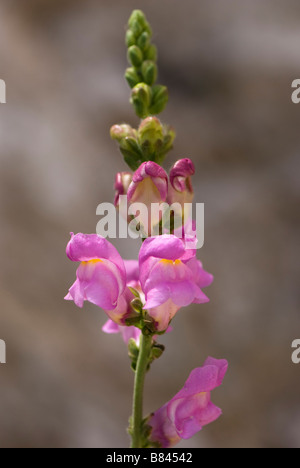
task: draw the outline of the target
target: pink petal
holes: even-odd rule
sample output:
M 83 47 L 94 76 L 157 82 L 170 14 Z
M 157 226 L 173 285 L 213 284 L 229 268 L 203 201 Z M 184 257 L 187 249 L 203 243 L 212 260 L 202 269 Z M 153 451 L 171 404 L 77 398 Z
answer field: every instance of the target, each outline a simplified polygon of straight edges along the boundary
M 118 325 L 110 319 L 109 319 L 102 328 L 102 331 L 107 334 L 116 334 L 120 332 L 119 325 Z
M 76 235 L 72 234 L 66 250 L 67 255 L 70 260 L 76 262 L 86 262 L 97 259 L 104 259 L 109 260 L 118 267 L 125 283 L 125 267 L 122 259 L 116 248 L 108 241 L 102 237 L 95 234 L 85 235 L 87 234 L 78 234 Z
M 144 262 L 150 257 L 172 260 L 174 261 L 181 258 L 185 253 L 185 248 L 184 244 L 182 240 L 174 236 L 166 235 L 162 235 L 146 239 L 141 248 L 139 257 L 140 259 L 140 266 Z
M 152 161 L 148 161 L 143 163 L 135 173 L 133 176 L 132 182 L 129 187 L 127 195 L 129 201 L 132 201 L 137 188 L 138 188 L 139 184 L 143 182 L 146 178 L 151 178 L 154 184 L 159 192 L 161 201 L 165 201 L 167 196 L 168 186 L 168 177 L 166 173 L 162 167 Z
M 113 270 L 113 264 L 105 264 L 103 261 L 96 264 L 81 264 L 77 271 L 77 276 L 82 285 L 85 299 L 105 310 L 111 310 L 116 308 L 118 299 L 123 290 L 120 291 L 120 286 L 117 276 Z
M 210 357 L 208 357 L 204 364 L 204 366 L 213 366 L 217 367 L 219 372 L 217 380 L 217 386 L 219 386 L 221 385 L 226 374 L 228 370 L 228 361 L 223 359 L 217 359 Z
M 176 191 L 182 192 L 191 188 L 186 186 L 186 180 L 190 177 L 195 174 L 195 167 L 193 163 L 190 159 L 186 158 L 180 160 L 176 162 L 170 172 L 170 181 L 172 186 Z
M 169 332 L 171 327 L 168 327 L 170 322 L 178 311 L 179 307 L 174 304 L 171 300 L 167 300 L 166 302 L 161 305 L 151 308 L 147 309 L 150 316 L 156 321 L 157 331 L 161 332 L 166 330 L 166 328 Z
M 187 266 L 189 267 L 192 272 L 196 282 L 200 288 L 204 288 L 209 286 L 213 283 L 214 277 L 209 273 L 204 270 L 201 262 L 195 258 L 194 258 L 187 262 Z
M 79 280 L 77 279 L 70 289 L 69 292 L 65 298 L 65 300 L 73 300 L 76 305 L 80 308 L 82 308 L 86 299 L 85 297 L 84 290 L 83 286 Z
M 126 260 L 124 261 L 127 277 L 127 283 L 132 282 L 138 282 L 139 280 L 139 265 L 138 261 L 134 260 Z

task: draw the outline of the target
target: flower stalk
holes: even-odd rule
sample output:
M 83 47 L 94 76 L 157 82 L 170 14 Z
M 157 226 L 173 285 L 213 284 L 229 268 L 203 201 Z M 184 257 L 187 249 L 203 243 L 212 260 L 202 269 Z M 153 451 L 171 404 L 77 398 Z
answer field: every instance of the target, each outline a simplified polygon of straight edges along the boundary
M 144 444 L 143 443 L 143 401 L 145 377 L 148 369 L 151 350 L 152 344 L 152 337 L 150 334 L 149 336 L 142 334 L 140 342 L 140 348 L 135 375 L 134 389 L 133 402 L 133 411 L 131 421 L 132 425 L 129 430 L 132 440 L 131 448 L 143 448 Z

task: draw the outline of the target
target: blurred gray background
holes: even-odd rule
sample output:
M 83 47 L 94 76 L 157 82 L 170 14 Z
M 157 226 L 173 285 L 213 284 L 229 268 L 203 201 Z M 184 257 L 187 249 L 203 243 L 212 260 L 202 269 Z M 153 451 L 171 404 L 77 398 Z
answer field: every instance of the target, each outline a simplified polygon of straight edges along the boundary
M 109 126 L 126 120 L 135 126 L 139 123 L 128 103 L 129 90 L 123 78 L 126 62 L 124 39 L 125 25 L 133 8 L 143 8 L 153 27 L 155 41 L 159 48 L 160 82 L 169 86 L 171 100 L 161 119 L 175 126 L 178 136 L 166 167 L 181 157 L 192 157 L 198 170 L 194 182 L 197 201 L 206 203 L 206 244 L 199 254 L 207 269 L 215 275 L 215 284 L 207 290 L 211 304 L 180 311 L 174 322 L 174 332 L 160 340 L 168 346 L 164 357 L 153 366 L 146 388 L 146 411 L 157 409 L 178 391 L 193 368 L 201 365 L 208 355 L 229 360 L 230 369 L 222 388 L 214 392 L 213 401 L 223 408 L 224 416 L 189 441 L 181 443 L 180 447 L 300 447 L 300 367 L 291 363 L 291 342 L 300 336 L 299 301 L 299 231 L 300 107 L 291 103 L 291 82 L 299 77 L 300 5 L 299 0 L 225 0 L 102 1 L 96 0 L 2 0 L 0 8 L 0 77 L 7 83 L 7 105 L 0 105 L 0 174 L 1 254 L 0 287 L 1 296 L 0 339 L 6 340 L 8 364 L 0 366 L 0 447 L 127 447 L 129 442 L 125 431 L 130 411 L 133 380 L 125 346 L 119 337 L 105 335 L 100 331 L 106 317 L 102 311 L 88 304 L 81 310 L 62 300 L 75 277 L 76 265 L 66 260 L 65 249 L 70 232 L 96 232 L 96 208 L 99 203 L 112 200 L 115 173 L 126 168 L 115 145 L 109 138 Z M 132 241 L 115 242 L 124 258 L 136 258 L 139 246 Z

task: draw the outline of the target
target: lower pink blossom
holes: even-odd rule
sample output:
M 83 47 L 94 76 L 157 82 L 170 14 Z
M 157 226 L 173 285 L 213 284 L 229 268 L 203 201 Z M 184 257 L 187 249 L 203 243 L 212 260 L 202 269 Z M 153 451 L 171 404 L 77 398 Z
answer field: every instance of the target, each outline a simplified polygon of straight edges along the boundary
M 223 412 L 211 402 L 211 391 L 221 385 L 228 368 L 228 362 L 225 360 L 219 360 L 212 358 L 208 358 L 203 367 L 197 368 L 192 371 L 182 390 L 178 393 L 167 403 L 153 414 L 149 420 L 149 424 L 152 428 L 151 439 L 152 443 L 157 443 L 164 448 L 169 448 L 175 446 L 182 439 L 188 439 L 192 437 L 205 426 L 218 419 Z
M 209 302 L 208 297 L 203 293 L 202 289 L 210 285 L 213 281 L 213 276 L 204 270 L 201 263 L 196 259 L 194 250 L 188 250 L 185 241 L 174 236 L 165 235 L 146 239 L 140 251 L 139 260 L 141 286 L 145 296 L 145 308 L 156 322 L 158 331 L 166 330 L 170 322 L 178 311 L 182 308 L 194 303 L 200 304 Z
M 125 324 L 125 320 L 131 314 L 130 303 L 134 296 L 130 290 L 126 287 L 126 272 L 124 263 L 120 255 L 112 244 L 102 237 L 95 234 L 88 235 L 82 234 L 72 235 L 71 239 L 67 247 L 67 255 L 69 259 L 75 262 L 80 262 L 77 272 L 77 279 L 70 289 L 65 299 L 68 300 L 73 300 L 78 307 L 83 307 L 84 301 L 88 301 L 102 308 L 113 321 L 121 325 Z

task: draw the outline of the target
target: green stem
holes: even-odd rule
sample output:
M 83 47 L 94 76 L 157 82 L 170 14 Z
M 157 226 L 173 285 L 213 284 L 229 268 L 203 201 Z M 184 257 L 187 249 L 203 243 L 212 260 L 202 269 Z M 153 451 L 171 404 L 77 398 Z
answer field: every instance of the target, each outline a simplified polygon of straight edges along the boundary
M 149 362 L 149 358 L 152 342 L 152 336 L 147 336 L 142 334 L 141 336 L 139 356 L 138 359 L 135 376 L 133 403 L 132 428 L 132 443 L 131 448 L 141 448 L 141 433 L 143 417 L 143 397 L 145 377 L 147 369 Z

